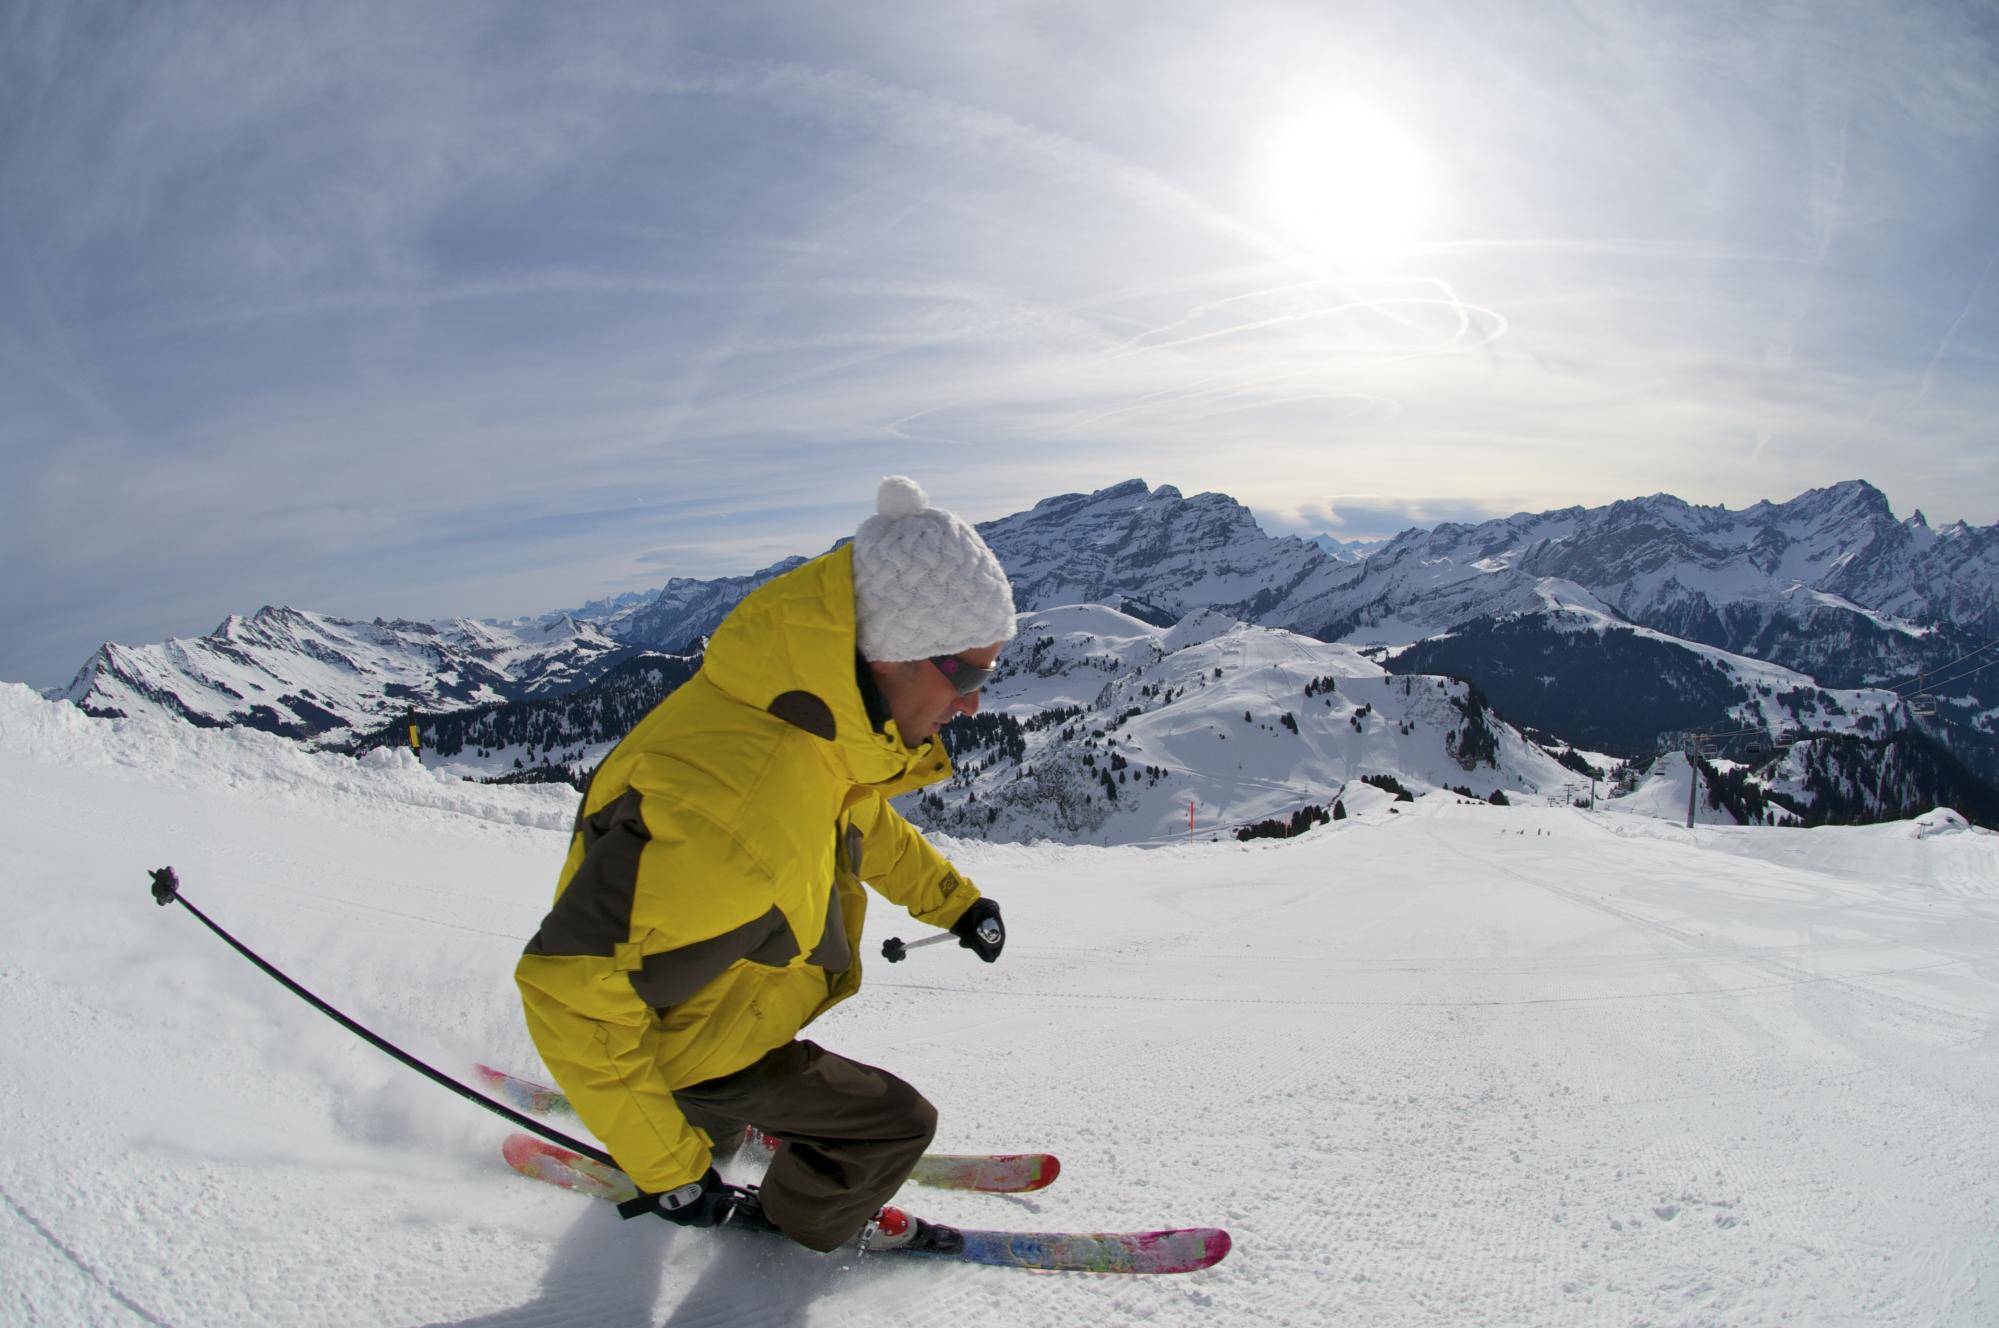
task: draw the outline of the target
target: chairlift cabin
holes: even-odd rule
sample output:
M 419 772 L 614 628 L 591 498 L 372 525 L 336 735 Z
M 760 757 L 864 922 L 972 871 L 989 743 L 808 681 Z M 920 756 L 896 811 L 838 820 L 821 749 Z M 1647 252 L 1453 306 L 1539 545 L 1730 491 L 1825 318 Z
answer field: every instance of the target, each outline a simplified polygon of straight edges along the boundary
M 1925 717 L 1937 715 L 1937 705 L 1935 696 L 1926 692 L 1918 692 L 1910 700 L 1910 710 L 1913 715 Z
M 1720 755 L 1720 747 L 1716 742 L 1706 739 L 1702 739 L 1697 746 L 1698 755 L 1704 759 L 1714 759 Z

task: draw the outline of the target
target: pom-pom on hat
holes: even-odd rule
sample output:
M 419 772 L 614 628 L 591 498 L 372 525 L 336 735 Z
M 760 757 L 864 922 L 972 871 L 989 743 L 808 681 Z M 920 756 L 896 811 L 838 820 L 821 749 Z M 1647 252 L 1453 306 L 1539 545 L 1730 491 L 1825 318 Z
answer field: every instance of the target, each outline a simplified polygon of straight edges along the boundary
M 973 649 L 1012 638 L 1016 629 L 1011 584 L 996 557 L 973 528 L 948 511 L 929 506 L 924 491 L 907 476 L 890 476 L 881 481 L 877 515 L 863 522 L 852 541 L 858 644 L 862 656 L 874 662 L 911 661 Z

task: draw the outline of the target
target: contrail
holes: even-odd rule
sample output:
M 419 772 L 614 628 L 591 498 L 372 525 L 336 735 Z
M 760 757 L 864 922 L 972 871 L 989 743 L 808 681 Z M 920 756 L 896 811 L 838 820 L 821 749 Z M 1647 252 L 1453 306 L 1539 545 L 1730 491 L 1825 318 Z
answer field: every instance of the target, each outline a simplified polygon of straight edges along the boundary
M 1927 366 L 1917 395 L 1919 399 L 1925 399 L 1930 388 L 1937 366 L 1949 348 L 1963 322 L 1975 305 L 1994 269 L 1995 263 L 1999 263 L 1999 250 L 1995 250 L 1973 288 L 1963 307 L 1948 329 Z

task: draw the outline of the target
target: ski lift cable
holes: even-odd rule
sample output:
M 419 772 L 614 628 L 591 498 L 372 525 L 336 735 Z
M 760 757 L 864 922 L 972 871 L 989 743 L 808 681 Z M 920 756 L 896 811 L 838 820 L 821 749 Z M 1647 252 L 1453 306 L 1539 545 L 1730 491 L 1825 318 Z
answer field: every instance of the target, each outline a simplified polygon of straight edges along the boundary
M 1999 638 L 1994 638 L 1943 666 L 1920 674 L 1913 680 L 1893 687 L 1867 690 L 1886 690 L 1900 700 L 1908 700 L 1913 697 L 1933 694 L 1936 689 L 1952 686 L 1999 664 L 1999 658 L 1992 659 L 1971 669 L 1939 678 L 1934 675 L 1943 674 L 1999 645 Z M 1728 728 L 1692 729 L 1688 733 L 1698 732 L 1713 740 L 1724 740 L 1742 737 L 1751 737 L 1765 731 L 1767 725 Z M 1736 715 L 1728 715 L 1727 721 L 1740 726 L 1743 722 Z
M 1735 738 L 1755 736 L 1766 731 L 1766 725 L 1740 726 L 1742 721 L 1731 715 L 1729 720 L 1739 726 L 1734 728 L 1699 727 L 1681 731 L 1682 740 L 1674 745 L 1680 747 L 1695 743 L 1711 746 L 1718 742 Z
M 1930 690 L 1939 685 L 1947 685 L 1971 674 L 1957 675 L 1940 684 L 1932 683 L 1925 687 L 1925 679 L 1948 671 L 1999 645 L 1999 638 L 1995 638 L 1944 665 L 1919 673 L 1913 681 L 1904 683 L 1889 689 L 1899 696 L 1911 689 L 1918 693 Z M 1979 671 L 1999 661 L 1995 660 L 1981 666 Z
M 1914 696 L 1930 694 L 1936 689 L 1951 686 L 1999 664 L 1999 658 L 1989 660 L 1975 668 L 1924 684 L 1935 675 L 1943 674 L 1999 645 L 1999 638 L 1993 638 L 1947 664 L 1920 674 L 1912 681 L 1889 688 L 1863 689 L 1888 691 L 1899 700 L 1907 700 Z M 1772 746 L 1782 741 L 1768 724 L 1747 725 L 1737 715 L 1729 714 L 1724 722 L 1737 726 L 1729 728 L 1692 728 L 1681 731 L 1687 739 L 1698 733 L 1710 742 L 1768 734 Z
M 1928 673 L 1921 676 L 1917 690 L 1905 693 L 1902 688 L 1891 689 L 1898 700 L 1921 702 L 1926 701 L 1934 702 L 1936 692 L 1953 686 L 1999 664 L 1999 657 L 1974 667 L 1940 677 L 1932 677 Z M 1956 661 L 1961 664 L 1975 656 L 1977 651 Z
M 1995 666 L 1999 666 L 1999 659 L 1994 659 L 1976 667 L 1950 676 L 1933 683 L 1923 690 L 1933 693 L 1935 689 L 1953 685 Z
M 1999 666 L 1999 659 L 1993 659 L 1975 668 L 1962 673 L 1956 674 L 1945 680 L 1947 684 L 1954 683 L 1975 675 L 1995 666 Z
M 1958 664 L 1965 662 L 1999 645 L 1999 638 L 1994 638 L 1968 652 L 1964 655 L 1932 672 L 1942 672 L 1954 667 Z

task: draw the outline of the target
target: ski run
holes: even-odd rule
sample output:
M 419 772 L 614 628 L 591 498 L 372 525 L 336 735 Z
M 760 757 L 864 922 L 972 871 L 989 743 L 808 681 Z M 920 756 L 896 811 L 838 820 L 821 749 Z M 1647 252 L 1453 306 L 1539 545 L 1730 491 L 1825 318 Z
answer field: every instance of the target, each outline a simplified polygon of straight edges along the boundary
M 482 1061 L 540 1078 L 509 978 L 516 955 L 545 910 L 574 806 L 570 790 L 458 783 L 385 752 L 356 763 L 248 732 L 86 717 L 13 685 L 0 686 L 0 996 L 9 1046 L 0 1098 L 0 1324 L 217 1325 L 1000 1325 L 1991 1325 L 1999 1313 L 1999 840 L 1944 814 L 1862 829 L 1747 829 L 1539 805 L 1485 806 L 1447 794 L 1376 806 L 1292 840 L 1112 848 L 948 843 L 956 862 L 1005 905 L 1012 939 L 996 966 L 939 945 L 892 968 L 876 959 L 882 939 L 921 931 L 879 901 L 869 916 L 867 985 L 810 1036 L 910 1078 L 940 1107 L 939 1152 L 1054 1152 L 1061 1183 L 1023 1195 L 910 1188 L 900 1202 L 920 1215 L 970 1229 L 1086 1231 L 1225 1226 L 1235 1248 L 1215 1267 L 1174 1277 L 1040 1275 L 948 1262 L 833 1255 L 634 1220 L 514 1173 L 499 1154 L 512 1126 L 407 1071 L 285 993 L 178 909 L 153 906 L 146 872 L 173 864 L 187 898 L 310 989 L 432 1064 L 460 1070 Z

